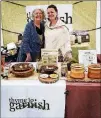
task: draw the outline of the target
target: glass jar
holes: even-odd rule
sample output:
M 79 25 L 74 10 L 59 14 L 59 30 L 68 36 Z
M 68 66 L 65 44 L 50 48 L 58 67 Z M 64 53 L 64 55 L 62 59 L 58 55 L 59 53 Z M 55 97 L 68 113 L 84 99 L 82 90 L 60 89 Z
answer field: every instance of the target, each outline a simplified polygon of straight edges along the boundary
M 67 77 L 68 76 L 68 72 L 67 63 L 66 62 L 62 62 L 61 65 L 61 76 L 63 77 Z
M 77 64 L 72 64 L 71 67 L 70 77 L 76 79 L 84 79 L 85 75 L 84 65 L 76 63 Z

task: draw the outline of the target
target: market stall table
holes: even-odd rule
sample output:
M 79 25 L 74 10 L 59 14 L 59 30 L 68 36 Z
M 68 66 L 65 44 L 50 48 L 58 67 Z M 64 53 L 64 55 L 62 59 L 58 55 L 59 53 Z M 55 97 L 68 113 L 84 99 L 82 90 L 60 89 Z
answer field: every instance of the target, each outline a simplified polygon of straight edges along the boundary
M 64 86 L 64 91 L 66 90 L 70 92 L 68 93 L 70 94 L 66 95 L 66 99 L 65 103 L 63 101 L 63 104 L 65 104 L 65 114 L 65 118 L 100 118 L 101 116 L 100 112 L 101 108 L 100 106 L 101 100 L 100 96 L 101 94 L 101 83 L 90 83 L 80 82 L 82 83 L 76 82 L 70 82 L 66 81 L 66 85 L 65 83 L 66 89 Z M 26 95 L 33 96 L 32 92 L 33 93 L 37 92 L 36 91 L 41 94 L 42 93 L 42 88 L 46 86 L 48 87 L 48 89 L 47 89 L 45 89 L 47 94 L 43 94 L 45 95 L 44 96 L 50 95 L 49 94 L 48 90 L 50 87 L 56 88 L 54 89 L 58 88 L 59 93 L 61 90 L 61 84 L 62 86 L 65 82 L 66 78 L 59 78 L 64 80 L 59 80 L 59 81 L 53 84 L 44 84 L 37 80 L 38 78 L 38 74 L 35 72 L 32 76 L 25 78 L 19 78 L 19 79 L 13 76 L 10 76 L 9 80 L 2 80 L 1 83 L 1 89 L 2 91 L 2 87 L 6 85 L 6 88 L 8 85 L 8 89 L 10 85 L 11 86 L 15 88 L 15 90 L 18 90 L 19 92 L 17 93 L 13 91 L 13 93 L 10 93 L 11 97 L 14 93 L 14 95 L 19 95 L 17 94 L 22 92 L 19 90 L 20 87 L 24 88 L 26 86 L 27 87 L 26 92 L 23 88 L 22 91 L 23 95 L 26 96 Z M 60 107 L 61 105 L 62 101 L 58 101 Z M 53 95 L 49 98 L 56 98 L 56 94 L 55 97 Z M 4 100 L 6 101 L 6 96 L 5 98 L 1 99 L 1 101 Z M 37 91 L 36 88 L 40 88 L 40 90 Z M 42 86 L 41 89 L 40 86 L 40 82 Z M 34 63 L 34 66 L 36 66 L 36 63 Z M 5 93 L 5 95 L 8 95 L 8 93 Z M 55 90 L 53 89 L 52 89 L 53 91 Z M 62 92 L 63 94 L 65 93 L 63 92 Z M 64 109 L 61 110 L 64 111 Z M 11 90 L 13 89 L 12 87 Z M 25 93 L 27 92 L 27 94 Z M 21 79 L 23 80 L 20 80 Z M 40 92 L 41 90 L 41 93 Z M 21 97 L 21 94 L 20 95 Z M 48 101 L 48 98 L 47 99 Z

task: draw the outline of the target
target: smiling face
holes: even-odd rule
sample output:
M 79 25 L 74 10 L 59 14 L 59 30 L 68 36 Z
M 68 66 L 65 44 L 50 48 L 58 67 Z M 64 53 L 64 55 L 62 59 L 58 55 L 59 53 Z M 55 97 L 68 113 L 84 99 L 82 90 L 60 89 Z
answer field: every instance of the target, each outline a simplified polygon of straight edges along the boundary
M 54 8 L 48 8 L 47 11 L 48 19 L 51 21 L 56 20 L 57 16 L 58 13 L 56 12 Z
M 34 19 L 34 21 L 42 21 L 43 19 L 43 14 L 41 10 L 40 9 L 36 9 L 33 13 Z

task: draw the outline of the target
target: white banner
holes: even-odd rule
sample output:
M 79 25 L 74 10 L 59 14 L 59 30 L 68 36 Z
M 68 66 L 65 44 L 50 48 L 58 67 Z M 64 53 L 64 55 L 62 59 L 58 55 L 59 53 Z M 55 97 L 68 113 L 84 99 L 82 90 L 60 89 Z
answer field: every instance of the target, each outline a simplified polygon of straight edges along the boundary
M 51 84 L 45 84 L 38 81 L 40 80 L 13 80 L 5 81 L 7 80 L 2 80 L 1 83 L 1 118 L 64 118 L 65 110 L 65 94 L 64 94 L 66 87 L 66 82 L 63 80 L 59 80 L 58 82 Z
M 58 10 L 58 14 L 61 20 L 66 23 L 66 24 L 69 29 L 69 31 L 72 31 L 72 4 L 56 4 Z M 34 6 L 26 6 L 27 20 L 27 21 L 31 18 L 32 12 L 34 9 L 39 8 L 43 9 L 45 11 L 46 17 L 47 19 L 47 9 L 48 5 L 38 5 Z

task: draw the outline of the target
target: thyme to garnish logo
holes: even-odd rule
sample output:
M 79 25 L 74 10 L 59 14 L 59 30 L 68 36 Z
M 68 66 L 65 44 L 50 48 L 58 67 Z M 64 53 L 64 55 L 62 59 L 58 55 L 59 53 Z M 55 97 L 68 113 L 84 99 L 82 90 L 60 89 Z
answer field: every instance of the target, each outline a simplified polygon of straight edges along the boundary
M 19 110 L 26 108 L 32 108 L 40 110 L 50 110 L 50 106 L 49 103 L 46 103 L 46 100 L 43 99 L 42 101 L 37 101 L 37 99 L 33 99 L 29 98 L 25 99 L 15 99 L 11 97 L 10 99 L 9 97 L 9 105 L 10 109 L 8 109 L 12 112 L 16 112 L 14 111 Z
M 72 24 L 72 16 L 69 16 L 69 14 L 67 12 L 63 14 L 65 15 L 60 17 L 60 18 L 64 23 L 68 24 Z M 30 22 L 31 18 L 31 12 L 28 12 L 27 15 L 27 22 Z

